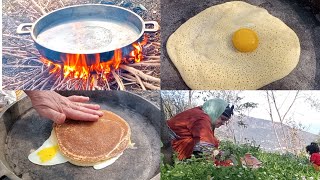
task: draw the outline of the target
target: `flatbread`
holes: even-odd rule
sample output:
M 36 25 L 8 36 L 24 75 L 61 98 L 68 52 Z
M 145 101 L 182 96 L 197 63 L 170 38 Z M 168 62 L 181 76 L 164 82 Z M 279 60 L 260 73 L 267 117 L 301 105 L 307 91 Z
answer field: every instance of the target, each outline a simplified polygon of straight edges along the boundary
M 186 84 L 192 89 L 231 89 L 258 89 L 270 83 L 280 79 L 288 75 L 298 64 L 300 55 L 300 44 L 299 39 L 295 32 L 291 29 L 279 19 L 269 14 L 265 9 L 257 7 L 241 1 L 235 1 L 213 6 L 203 11 L 190 19 L 178 28 L 169 38 L 166 45 L 168 54 L 170 58 L 178 70 Z M 249 53 L 243 53 L 239 52 L 233 47 L 232 40 L 233 33 L 241 28 L 249 28 L 253 30 L 258 34 L 259 40 L 258 48 L 254 51 Z
M 68 158 L 71 163 L 81 166 L 91 166 L 101 162 L 118 156 L 129 146 L 131 133 L 130 128 L 127 122 L 117 115 L 109 111 L 103 111 L 104 115 L 100 117 L 98 121 L 94 122 L 80 121 L 73 121 L 69 120 L 62 124 L 54 124 L 54 130 L 59 148 L 62 154 Z

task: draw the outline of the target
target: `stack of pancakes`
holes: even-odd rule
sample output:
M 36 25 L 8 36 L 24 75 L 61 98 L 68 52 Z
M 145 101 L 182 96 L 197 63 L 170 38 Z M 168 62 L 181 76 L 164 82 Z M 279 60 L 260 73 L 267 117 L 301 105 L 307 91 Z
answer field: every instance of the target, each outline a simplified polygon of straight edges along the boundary
M 98 121 L 94 122 L 78 121 L 67 121 L 62 124 L 54 124 L 54 130 L 60 151 L 65 157 L 69 158 L 69 162 L 76 165 L 81 166 L 92 166 L 104 161 L 108 160 L 119 155 L 129 146 L 131 133 L 130 128 L 127 122 L 117 115 L 111 112 L 107 111 L 103 111 L 104 115 L 100 117 Z

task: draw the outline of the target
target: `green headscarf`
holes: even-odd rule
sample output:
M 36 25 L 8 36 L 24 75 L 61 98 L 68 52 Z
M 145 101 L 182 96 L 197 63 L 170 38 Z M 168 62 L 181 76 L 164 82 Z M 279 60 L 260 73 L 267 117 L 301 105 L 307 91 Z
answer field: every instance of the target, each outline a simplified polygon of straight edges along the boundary
M 214 123 L 222 114 L 225 110 L 228 105 L 229 104 L 225 101 L 221 99 L 215 98 L 217 99 L 211 99 L 205 102 L 202 107 L 203 111 L 210 116 L 212 124 L 213 123 Z

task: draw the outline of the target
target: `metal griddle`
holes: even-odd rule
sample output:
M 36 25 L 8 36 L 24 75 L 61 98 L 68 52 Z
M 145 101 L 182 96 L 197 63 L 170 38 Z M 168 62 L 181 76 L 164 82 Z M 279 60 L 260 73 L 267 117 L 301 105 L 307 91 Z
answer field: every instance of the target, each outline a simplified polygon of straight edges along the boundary
M 262 7 L 268 10 L 270 14 L 279 18 L 296 32 L 300 40 L 301 52 L 300 61 L 296 68 L 287 76 L 260 89 L 272 89 L 276 90 L 281 89 L 297 90 L 320 89 L 320 23 L 312 12 L 310 8 L 302 7 L 298 0 L 244 0 L 244 1 L 254 5 Z M 176 31 L 179 27 L 189 19 L 209 7 L 230 1 L 231 0 L 199 0 L 201 1 L 187 0 L 182 1 L 176 0 L 162 0 L 161 12 L 162 18 L 161 22 L 162 44 L 161 80 L 161 89 L 175 89 L 184 90 L 189 88 L 184 82 L 168 55 L 166 49 L 167 40 L 172 33 Z
M 132 142 L 136 144 L 137 149 L 126 149 L 123 154 L 115 163 L 108 167 L 100 170 L 94 170 L 93 167 L 80 167 L 67 163 L 51 166 L 39 166 L 30 162 L 27 158 L 31 150 L 40 147 L 44 141 L 48 138 L 52 129 L 52 122 L 47 119 L 41 118 L 32 107 L 29 98 L 25 98 L 11 106 L 2 116 L 0 122 L 0 178 L 3 174 L 12 179 L 104 179 L 117 179 L 121 180 L 126 179 L 151 179 L 159 173 L 160 159 L 160 109 L 148 101 L 138 96 L 131 93 L 119 91 L 97 91 L 77 92 L 60 92 L 67 96 L 75 94 L 90 96 L 91 103 L 97 103 L 104 109 L 114 112 L 123 118 L 129 123 L 132 133 Z

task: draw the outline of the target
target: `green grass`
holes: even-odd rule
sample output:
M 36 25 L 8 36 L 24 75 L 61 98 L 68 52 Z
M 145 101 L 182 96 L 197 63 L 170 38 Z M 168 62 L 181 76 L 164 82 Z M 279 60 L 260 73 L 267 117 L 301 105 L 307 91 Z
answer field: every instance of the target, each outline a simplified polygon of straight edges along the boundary
M 226 167 L 220 167 L 214 166 L 213 162 L 204 158 L 200 159 L 193 158 L 183 161 L 178 161 L 175 157 L 173 166 L 161 163 L 161 180 L 229 180 L 260 180 L 291 180 L 306 179 L 320 180 L 320 172 L 316 172 L 309 162 L 307 157 L 300 157 L 290 154 L 282 155 L 275 153 L 269 153 L 261 151 L 260 148 L 252 145 L 243 145 L 239 146 L 229 142 L 222 142 L 220 148 L 233 154 L 237 157 L 242 157 L 245 153 L 249 152 L 263 162 L 263 166 L 260 168 L 255 170 L 240 166 Z

